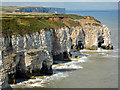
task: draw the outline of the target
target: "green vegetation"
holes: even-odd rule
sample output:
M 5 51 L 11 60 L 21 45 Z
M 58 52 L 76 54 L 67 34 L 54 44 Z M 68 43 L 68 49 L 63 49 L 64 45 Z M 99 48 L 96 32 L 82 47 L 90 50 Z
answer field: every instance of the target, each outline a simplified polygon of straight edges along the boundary
M 83 49 L 92 50 L 97 50 L 99 48 L 97 47 L 86 47 Z
M 85 19 L 88 17 L 86 16 L 82 16 L 71 14 L 60 14 L 44 13 L 3 13 L 2 18 L 2 33 L 4 37 L 8 36 L 21 34 L 19 35 L 25 35 L 26 33 L 30 34 L 31 33 L 38 32 L 42 29 L 47 30 L 49 30 L 53 28 L 55 29 L 63 27 L 71 27 L 80 26 L 80 23 L 76 21 L 73 20 L 76 19 L 74 20 L 79 19 Z M 90 19 L 94 19 L 93 17 L 89 16 L 90 17 L 92 18 Z
M 69 18 L 74 19 L 87 19 L 83 16 L 72 14 L 55 14 L 56 16 Z
M 80 26 L 79 22 L 71 21 L 73 20 L 68 20 L 67 23 L 71 26 L 77 26 L 75 25 Z
M 41 79 L 45 79 L 47 77 L 45 76 L 32 76 L 29 78 L 34 79 L 38 78 Z
M 34 56 L 41 52 L 42 51 L 37 51 L 35 52 L 28 52 L 27 54 L 31 56 Z
M 100 24 L 95 23 L 91 24 L 95 26 L 100 26 Z
M 78 56 L 75 58 L 70 58 L 73 59 L 78 59 L 82 58 L 82 56 Z
M 0 11 L 6 12 L 9 13 L 16 12 L 14 11 L 18 10 L 18 7 L 0 7 Z
M 41 31 L 39 30 L 43 29 L 47 30 L 51 28 L 56 28 L 65 26 L 65 24 L 61 21 L 52 21 L 44 19 L 36 18 L 22 18 L 24 17 L 20 18 L 22 17 L 16 17 L 3 19 L 5 18 L 3 16 L 2 25 L 2 31 L 4 36 L 8 36 L 20 34 L 21 35 L 23 35 L 27 33 L 32 33 L 37 31 Z
M 44 14 L 34 13 L 29 13 L 30 16 L 42 16 L 51 17 L 49 16 L 54 17 L 64 17 L 74 19 L 85 19 L 89 18 L 91 20 L 95 20 L 97 22 L 101 23 L 101 22 L 94 18 L 95 17 L 89 16 L 83 16 L 72 14 L 54 14 L 50 13 L 52 14 L 48 13 Z M 2 11 L 6 13 L 12 13 L 20 10 L 20 8 L 30 8 L 28 7 L 0 7 L 0 11 Z M 23 14 L 14 14 L 20 16 L 26 13 L 21 13 Z
M 89 17 L 91 19 L 89 20 L 94 20 L 99 23 L 102 23 L 100 21 L 91 16 L 86 16 L 84 17 Z
M 85 19 L 89 18 L 90 20 L 94 20 L 99 23 L 102 23 L 100 21 L 91 16 L 82 16 L 74 14 L 58 14 L 58 16 L 69 17 L 67 18 L 76 19 Z M 56 13 L 56 15 L 57 15 L 57 14 Z
M 69 26 L 72 26 L 70 25 L 74 26 L 79 25 L 79 23 L 74 21 L 69 21 L 67 25 L 66 23 L 61 20 L 49 20 L 49 17 L 47 16 L 51 16 L 51 14 L 47 15 L 49 14 L 36 14 L 33 16 L 33 14 L 27 15 L 29 14 L 3 14 L 2 19 L 2 30 L 3 36 L 7 36 L 16 35 L 18 34 L 23 35 L 27 33 L 29 34 L 32 33 L 39 31 L 42 29 L 48 30 L 52 28 L 58 28 L 66 26 L 67 26 L 68 28 L 68 24 L 70 24 Z M 44 17 L 42 16 L 44 15 Z M 48 17 L 45 17 L 46 16 Z

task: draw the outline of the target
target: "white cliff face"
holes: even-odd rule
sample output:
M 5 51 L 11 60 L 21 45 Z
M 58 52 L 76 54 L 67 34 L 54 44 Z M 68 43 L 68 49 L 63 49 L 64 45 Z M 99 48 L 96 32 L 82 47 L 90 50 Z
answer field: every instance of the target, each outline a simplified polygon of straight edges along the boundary
M 85 35 L 85 47 L 87 48 L 95 46 L 93 47 L 95 47 L 99 46 L 97 44 L 98 37 L 97 39 L 98 35 L 98 30 L 100 30 L 99 27 L 91 26 L 93 27 L 86 27 L 86 29 L 84 29 Z
M 90 24 L 86 24 L 88 25 L 83 25 L 83 30 L 85 34 L 85 41 L 84 48 L 89 49 L 98 49 L 96 48 L 100 47 L 104 49 L 113 49 L 111 42 L 110 33 L 110 31 L 107 27 L 107 26 L 101 24 L 97 25 L 91 24 L 93 25 Z
M 1 50 L 2 46 L 1 39 L 0 37 L 0 89 L 5 89 L 10 88 L 9 84 L 8 83 L 8 78 L 7 74 L 4 69 L 3 61 L 2 54 L 2 48 Z
M 28 76 L 33 75 L 31 74 L 35 73 L 39 71 L 40 73 L 42 68 L 42 70 L 46 70 L 45 68 L 47 68 L 47 70 L 46 72 L 44 71 L 43 74 L 48 74 L 52 73 L 52 65 L 53 61 L 51 52 L 52 46 L 51 47 L 52 43 L 51 38 L 52 31 L 48 31 L 40 30 L 42 31 L 31 34 L 27 34 L 23 36 L 19 35 L 15 36 L 14 34 L 12 37 L 7 37 L 3 38 L 3 43 L 4 51 L 3 49 L 4 55 L 5 60 L 4 61 L 5 69 L 8 73 L 9 78 L 14 77 L 16 76 L 11 76 L 11 74 L 14 75 L 19 71 L 20 75 L 22 75 L 22 73 L 25 77 L 28 73 Z M 11 82 L 13 82 L 14 81 L 8 80 Z M 23 74 L 26 73 L 26 75 Z M 48 72 L 50 73 L 47 73 Z
M 53 32 L 52 42 L 53 50 L 52 48 L 53 55 L 57 55 L 64 52 L 70 52 L 71 48 L 72 41 L 71 40 L 70 32 L 71 32 L 69 28 L 63 28 L 59 29 L 55 29 Z
M 78 47 L 77 46 L 79 47 L 79 42 L 82 42 L 80 43 L 84 45 L 85 43 L 85 34 L 82 27 L 75 27 L 77 28 L 72 28 L 71 32 L 72 46 Z
M 5 58 L 4 62 L 5 66 L 5 69 L 7 72 L 10 79 L 11 77 L 11 73 L 12 75 L 16 74 L 18 76 L 20 76 L 15 73 L 19 72 L 20 74 L 22 77 L 22 74 L 25 76 L 23 73 L 25 73 L 29 76 L 39 71 L 39 75 L 41 71 L 41 68 L 44 73 L 50 72 L 49 73 L 53 72 L 51 70 L 51 69 L 53 61 L 53 58 L 58 57 L 55 55 L 61 55 L 60 58 L 66 58 L 69 53 L 71 49 L 72 44 L 71 33 L 73 33 L 70 28 L 64 27 L 63 28 L 57 29 L 52 29 L 48 31 L 42 30 L 39 31 L 41 32 L 37 32 L 32 34 L 27 34 L 23 36 L 19 35 L 14 35 L 10 37 L 4 37 L 3 40 L 3 46 L 4 58 Z M 78 32 L 79 35 L 78 35 L 76 40 L 73 41 L 77 42 L 79 39 L 80 35 L 79 31 Z M 77 27 L 75 28 L 78 30 L 80 29 Z M 15 77 L 16 76 L 12 76 L 13 77 Z M 65 53 L 65 57 L 64 55 Z M 74 27 L 73 28 L 74 30 Z M 45 69 L 46 68 L 48 69 Z
M 64 27 L 57 29 L 44 30 L 44 29 L 32 34 L 25 34 L 24 36 L 18 35 L 14 35 L 10 37 L 4 37 L 2 41 L 3 41 L 3 45 L 4 59 L 5 57 L 4 62 L 5 70 L 6 70 L 9 77 L 9 81 L 11 83 L 14 81 L 10 80 L 11 76 L 13 78 L 11 79 L 18 77 L 29 77 L 32 75 L 40 75 L 41 73 L 46 74 L 50 74 L 52 73 L 52 69 L 53 59 L 61 59 L 68 58 L 68 56 L 72 48 L 73 47 L 74 47 L 79 50 L 80 48 L 81 50 L 81 44 L 84 48 L 89 49 L 95 49 L 99 47 L 102 47 L 106 49 L 112 48 L 110 36 L 110 30 L 104 25 L 97 25 L 99 26 L 93 25 L 85 25 L 83 26 L 79 26 L 68 28 L 69 27 Z M 17 73 L 19 72 L 20 74 Z
M 47 31 L 41 30 L 42 31 L 31 34 L 27 34 L 24 36 L 19 35 L 15 36 L 14 35 L 12 36 L 10 41 L 11 41 L 12 46 L 13 50 L 13 52 L 19 52 L 24 50 L 37 49 L 48 49 L 46 50 L 51 51 L 51 48 L 50 44 L 51 46 L 51 31 Z M 50 46 L 49 48 L 48 46 L 49 46 Z M 9 43 L 9 40 L 8 41 Z
M 102 28 L 103 32 L 103 36 L 102 34 L 104 40 L 104 44 L 103 42 L 102 47 L 109 47 L 107 48 L 111 47 L 110 48 L 112 47 L 111 42 L 111 36 L 110 38 L 111 33 L 107 26 L 105 25 L 104 24 Z
M 3 64 L 2 65 L 0 61 L 0 89 L 6 88 L 10 88 L 9 84 L 8 83 L 8 77 L 6 72 L 4 71 Z

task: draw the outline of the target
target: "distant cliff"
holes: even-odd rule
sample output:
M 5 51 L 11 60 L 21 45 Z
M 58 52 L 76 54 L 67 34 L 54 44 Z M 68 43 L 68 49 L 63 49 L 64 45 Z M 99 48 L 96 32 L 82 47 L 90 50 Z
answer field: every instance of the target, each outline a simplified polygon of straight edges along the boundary
M 14 83 L 15 78 L 21 77 L 28 78 L 33 75 L 50 74 L 52 74 L 52 68 L 53 60 L 59 59 L 60 60 L 69 59 L 70 56 L 71 58 L 71 51 L 72 49 L 76 50 L 85 49 L 95 50 L 99 48 L 108 49 L 113 49 L 111 42 L 110 34 L 110 30 L 104 25 L 94 18 L 90 16 L 83 16 L 68 14 L 41 14 L 37 15 L 29 14 L 15 14 L 11 15 L 5 14 L 3 17 L 2 23 L 3 38 L 2 37 L 3 47 L 4 63 L 4 67 L 8 75 L 9 80 L 9 83 Z
M 65 14 L 66 10 L 65 12 L 65 8 L 61 8 L 47 7 L 2 7 L 2 11 L 4 12 L 11 13 L 19 12 L 26 13 L 56 13 Z M 0 6 L 0 8 L 1 8 L 1 7 Z
M 15 11 L 16 12 L 28 12 L 28 13 L 32 12 L 45 13 L 58 13 L 65 14 L 65 8 L 58 8 L 44 7 L 26 7 L 22 8 L 18 8 L 20 9 Z

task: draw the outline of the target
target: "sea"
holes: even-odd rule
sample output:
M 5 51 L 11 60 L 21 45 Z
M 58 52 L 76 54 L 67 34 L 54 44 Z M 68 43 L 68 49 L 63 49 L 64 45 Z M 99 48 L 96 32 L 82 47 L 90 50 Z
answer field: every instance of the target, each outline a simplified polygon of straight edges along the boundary
M 99 48 L 98 50 L 81 50 L 75 53 L 81 53 L 82 58 L 77 59 L 73 59 L 73 60 L 69 62 L 57 61 L 56 62 L 60 64 L 56 65 L 58 64 L 52 66 L 54 74 L 50 76 L 37 76 L 33 79 L 30 79 L 19 82 L 16 84 L 12 84 L 10 85 L 14 88 L 118 88 L 118 56 L 119 58 L 118 51 L 118 11 L 116 10 L 81 10 L 68 10 L 67 9 L 66 14 L 75 14 L 83 16 L 92 16 L 102 22 L 100 23 L 107 25 L 111 32 L 111 38 L 114 49 L 115 50 L 104 50 Z

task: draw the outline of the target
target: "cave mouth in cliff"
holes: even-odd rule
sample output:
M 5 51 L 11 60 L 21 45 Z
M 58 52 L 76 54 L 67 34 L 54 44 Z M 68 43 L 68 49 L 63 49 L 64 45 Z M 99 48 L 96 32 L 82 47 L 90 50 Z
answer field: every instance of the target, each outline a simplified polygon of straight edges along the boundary
M 63 58 L 68 58 L 68 53 L 67 52 L 63 52 Z
M 43 75 L 52 75 L 53 74 L 52 65 L 48 67 L 46 63 L 48 62 L 44 61 L 42 64 L 42 69 L 41 67 L 40 74 Z
M 98 47 L 101 47 L 104 42 L 104 40 L 102 36 L 101 35 L 98 39 Z
M 83 41 L 78 41 L 78 47 L 79 49 L 83 49 L 84 47 L 84 46 L 82 42 Z

